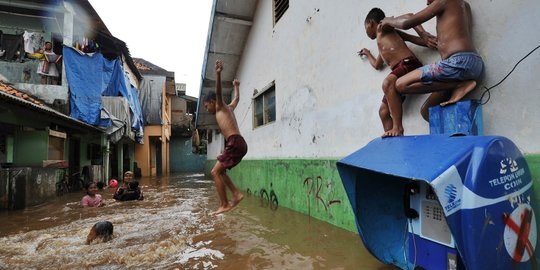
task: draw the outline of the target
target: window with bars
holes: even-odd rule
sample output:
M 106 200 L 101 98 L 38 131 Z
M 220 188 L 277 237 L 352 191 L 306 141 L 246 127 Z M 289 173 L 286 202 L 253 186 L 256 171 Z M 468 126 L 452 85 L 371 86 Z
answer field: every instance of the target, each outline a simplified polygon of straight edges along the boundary
M 254 97 L 253 101 L 254 105 L 253 106 L 254 110 L 253 119 L 253 127 L 255 128 L 261 126 L 266 125 L 275 121 L 276 119 L 275 89 L 275 85 L 273 82 L 271 85 L 261 92 L 261 93 Z
M 281 18 L 287 10 L 289 6 L 289 0 L 273 0 L 274 6 L 273 10 L 274 12 L 274 24 L 276 24 Z

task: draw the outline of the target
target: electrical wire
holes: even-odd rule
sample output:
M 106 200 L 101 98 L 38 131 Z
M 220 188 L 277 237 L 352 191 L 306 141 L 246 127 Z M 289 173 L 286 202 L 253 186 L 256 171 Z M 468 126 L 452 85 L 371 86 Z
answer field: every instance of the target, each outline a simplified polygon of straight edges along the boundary
M 475 109 L 472 115 L 472 120 L 470 116 L 471 123 L 474 123 L 476 119 L 477 114 L 477 110 L 483 105 L 487 104 L 491 98 L 491 94 L 490 90 L 498 86 L 508 78 L 514 71 L 520 63 L 528 57 L 534 52 L 538 49 L 540 48 L 540 45 L 539 45 L 533 49 L 518 61 L 513 67 L 510 72 L 505 75 L 503 79 L 502 79 L 494 85 L 490 87 L 487 87 L 483 86 L 484 90 L 478 100 L 475 100 L 478 104 Z M 486 94 L 488 95 L 486 100 L 482 102 L 483 99 Z
M 247 115 L 250 109 L 253 102 L 250 102 L 250 103 L 244 114 L 244 115 L 239 125 L 239 127 L 243 127 L 242 126 Z
M 414 230 L 411 218 L 407 218 L 405 226 L 405 230 L 403 246 L 403 252 L 405 263 L 407 270 L 410 270 L 409 265 L 408 257 L 406 252 L 408 248 L 407 244 L 409 228 L 410 227 L 412 236 L 414 255 L 413 266 L 413 270 L 416 268 L 417 256 L 417 249 L 416 245 L 415 238 Z
M 540 48 L 540 45 L 536 47 L 519 60 L 513 67 L 509 73 L 501 80 L 497 83 L 489 88 L 484 86 L 484 90 L 479 100 L 480 104 L 480 105 L 484 105 L 490 100 L 491 96 L 490 90 L 498 86 L 508 78 L 513 72 L 520 63 L 528 57 L 534 52 L 538 49 Z M 483 102 L 482 101 L 484 97 L 487 93 L 488 95 L 487 100 Z
M 411 226 L 411 232 L 413 243 L 414 251 L 414 255 L 413 270 L 416 268 L 417 253 L 417 249 L 415 239 L 414 229 L 412 223 L 412 219 L 409 218 L 410 228 Z
M 407 270 L 410 270 L 408 261 L 407 252 L 406 254 L 407 247 L 408 229 L 408 221 L 406 221 L 405 225 L 405 229 L 403 245 L 403 252 L 406 268 L 407 266 Z

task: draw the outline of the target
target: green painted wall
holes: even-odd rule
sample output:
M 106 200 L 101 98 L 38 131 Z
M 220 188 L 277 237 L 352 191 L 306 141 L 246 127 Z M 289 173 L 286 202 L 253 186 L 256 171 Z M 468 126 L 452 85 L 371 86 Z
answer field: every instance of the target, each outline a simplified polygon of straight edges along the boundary
M 14 137 L 9 135 L 6 138 L 6 162 L 11 163 L 13 162 L 14 150 Z
M 231 178 L 240 190 L 253 196 L 261 196 L 261 191 L 265 191 L 268 196 L 268 201 L 264 193 L 262 202 L 267 204 L 269 208 L 275 208 L 274 204 L 269 202 L 270 195 L 273 191 L 278 202 L 278 207 L 286 207 L 330 223 L 339 227 L 355 232 L 357 231 L 353 214 L 350 204 L 341 182 L 336 166 L 336 160 L 245 160 L 228 172 Z M 540 207 L 540 154 L 525 156 L 532 174 L 536 204 Z M 208 176 L 216 160 L 208 160 L 205 164 L 205 172 Z M 536 209 L 537 224 L 540 224 L 540 209 Z
M 533 155 L 525 155 L 525 158 L 528 164 L 529 168 L 531 172 L 532 178 L 534 182 L 533 186 L 533 190 L 535 195 L 536 203 L 537 207 L 540 207 L 540 154 L 535 154 Z M 536 212 L 535 210 L 537 224 L 540 224 L 540 209 L 536 209 Z M 540 226 L 537 225 L 538 230 L 540 231 Z
M 80 142 L 80 166 L 81 168 L 85 166 L 87 166 L 91 164 L 91 159 L 88 158 L 88 145 L 92 142 L 81 139 Z
M 101 144 L 101 137 L 98 138 L 90 136 L 81 136 L 80 139 L 80 148 L 81 146 L 80 153 L 80 164 L 81 168 L 85 166 L 90 166 L 91 164 L 91 158 L 89 158 L 89 154 L 88 152 L 89 148 L 89 144 Z
M 16 62 L 12 62 L 0 61 L 0 70 L 2 70 L 2 75 L 9 80 L 10 83 L 24 83 L 39 84 L 41 80 L 41 76 L 37 72 L 37 68 L 40 61 L 31 59 L 25 59 L 25 63 Z M 27 77 L 23 75 L 25 70 L 29 70 Z
M 14 152 L 13 163 L 18 164 L 42 164 L 42 161 L 48 159 L 48 133 L 47 129 L 42 131 L 16 131 L 14 138 Z
M 344 229 L 355 232 L 357 231 L 352 210 L 336 167 L 336 160 L 298 160 L 244 160 L 228 173 L 239 189 L 254 196 L 263 196 L 262 202 L 272 209 L 276 207 L 272 201 L 274 193 L 279 207 L 286 207 L 305 214 L 317 219 L 325 221 Z M 205 172 L 209 173 L 215 161 L 208 161 L 205 166 Z
M 129 170 L 133 172 L 134 170 L 135 152 L 135 144 L 131 143 L 129 147 L 129 157 L 130 161 L 129 168 L 130 168 Z M 123 173 L 125 173 L 124 171 Z
M 26 115 L 19 113 L 15 113 L 11 111 L 6 111 L 8 112 L 4 112 L 0 113 L 0 119 L 2 119 L 2 122 L 14 125 L 25 126 L 37 128 L 41 129 L 46 128 L 49 123 L 48 122 L 48 121 L 43 120 L 47 118 L 40 118 L 39 116 L 27 117 Z

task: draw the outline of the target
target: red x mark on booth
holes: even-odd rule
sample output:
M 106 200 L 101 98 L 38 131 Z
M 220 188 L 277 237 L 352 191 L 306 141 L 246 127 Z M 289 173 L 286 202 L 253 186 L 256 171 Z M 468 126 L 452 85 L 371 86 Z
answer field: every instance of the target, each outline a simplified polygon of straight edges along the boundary
M 509 214 L 505 213 L 503 215 L 503 219 L 506 225 L 513 231 L 517 234 L 517 241 L 516 246 L 513 257 L 513 260 L 517 262 L 521 262 L 525 248 L 530 257 L 534 259 L 534 248 L 528 238 L 530 231 L 532 217 L 532 213 L 530 209 L 526 208 L 520 216 L 521 218 L 521 222 L 520 226 L 511 218 Z

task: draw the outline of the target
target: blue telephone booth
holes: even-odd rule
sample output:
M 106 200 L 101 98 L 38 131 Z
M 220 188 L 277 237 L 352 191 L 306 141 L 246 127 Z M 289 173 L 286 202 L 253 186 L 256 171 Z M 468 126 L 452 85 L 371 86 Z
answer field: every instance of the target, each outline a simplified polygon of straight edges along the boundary
M 382 262 L 395 265 L 403 269 L 487 269 L 538 269 L 537 228 L 535 216 L 535 202 L 530 171 L 524 158 L 516 146 L 507 138 L 494 136 L 470 136 L 450 137 L 446 134 L 376 139 L 337 163 L 338 170 L 353 209 L 359 234 L 366 248 Z

